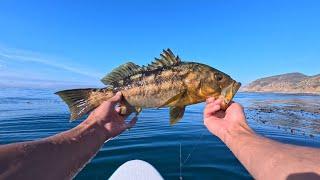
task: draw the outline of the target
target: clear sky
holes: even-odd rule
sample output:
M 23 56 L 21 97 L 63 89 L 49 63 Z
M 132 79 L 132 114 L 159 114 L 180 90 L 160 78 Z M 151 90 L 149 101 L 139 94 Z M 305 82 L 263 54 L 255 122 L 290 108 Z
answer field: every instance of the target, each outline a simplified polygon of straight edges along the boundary
M 258 1 L 192 0 L 160 0 L 145 0 L 125 1 L 121 0 L 103 1 L 74 1 L 68 0 L 44 1 L 35 1 L 1 0 L 0 5 L 0 83 L 45 82 L 75 82 L 79 84 L 99 84 L 99 79 L 105 74 L 119 65 L 129 60 L 140 65 L 147 64 L 165 48 L 170 48 L 185 61 L 196 61 L 210 65 L 223 71 L 245 84 L 259 77 L 291 72 L 300 72 L 310 75 L 320 74 L 320 0 L 274 0 Z

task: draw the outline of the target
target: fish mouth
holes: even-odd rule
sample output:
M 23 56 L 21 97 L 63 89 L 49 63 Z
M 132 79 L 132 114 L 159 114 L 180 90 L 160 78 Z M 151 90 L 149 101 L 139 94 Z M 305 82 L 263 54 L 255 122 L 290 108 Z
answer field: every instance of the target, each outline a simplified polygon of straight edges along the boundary
M 221 93 L 221 96 L 223 99 L 224 100 L 222 104 L 221 109 L 226 110 L 233 98 L 239 89 L 241 85 L 241 83 L 239 82 L 233 81 L 233 83 L 232 83 L 228 86 L 223 89 Z

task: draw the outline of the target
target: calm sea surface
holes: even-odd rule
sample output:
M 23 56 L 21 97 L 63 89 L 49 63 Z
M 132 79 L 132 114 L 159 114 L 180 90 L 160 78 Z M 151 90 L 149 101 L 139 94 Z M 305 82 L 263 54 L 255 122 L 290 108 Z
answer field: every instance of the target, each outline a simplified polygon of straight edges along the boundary
M 75 179 L 107 179 L 120 165 L 129 160 L 138 159 L 144 160 L 155 166 L 166 179 L 179 179 L 180 173 L 180 143 L 183 166 L 181 170 L 183 179 L 253 179 L 230 151 L 219 139 L 209 133 L 203 125 L 202 117 L 203 103 L 188 107 L 182 121 L 173 127 L 169 126 L 168 109 L 148 109 L 143 111 L 135 127 L 107 143 L 103 147 L 94 159 L 77 175 Z M 250 126 L 257 132 L 262 135 L 282 142 L 313 147 L 320 147 L 320 96 L 302 95 L 267 94 L 240 93 L 235 97 L 235 101 L 240 102 L 245 108 Z M 75 127 L 80 121 L 69 123 L 69 114 L 66 105 L 54 94 L 55 90 L 39 89 L 24 89 L 8 88 L 0 90 L 0 144 L 33 140 L 46 137 Z

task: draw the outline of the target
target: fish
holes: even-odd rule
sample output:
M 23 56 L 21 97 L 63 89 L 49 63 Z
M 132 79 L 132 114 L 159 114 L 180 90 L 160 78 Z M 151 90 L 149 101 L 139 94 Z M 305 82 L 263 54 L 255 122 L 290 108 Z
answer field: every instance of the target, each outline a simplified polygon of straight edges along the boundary
M 102 88 L 92 88 L 64 90 L 54 93 L 60 96 L 63 101 L 68 105 L 71 114 L 69 119 L 72 121 L 78 119 L 92 111 L 102 103 L 113 97 L 119 90 L 123 96 L 120 105 L 120 115 L 129 115 L 133 113 L 139 114 L 143 109 L 150 108 L 162 108 L 169 107 L 170 125 L 173 125 L 183 118 L 186 106 L 203 102 L 209 97 L 220 98 L 223 100 L 221 104 L 221 109 L 226 110 L 229 104 L 241 86 L 241 83 L 234 80 L 228 75 L 208 65 L 195 62 L 182 61 L 178 55 L 174 55 L 170 49 L 166 49 L 161 53 L 159 58 L 155 58 L 153 62 L 145 66 L 140 66 L 132 62 L 129 62 L 119 66 L 106 75 L 100 81 L 106 86 Z

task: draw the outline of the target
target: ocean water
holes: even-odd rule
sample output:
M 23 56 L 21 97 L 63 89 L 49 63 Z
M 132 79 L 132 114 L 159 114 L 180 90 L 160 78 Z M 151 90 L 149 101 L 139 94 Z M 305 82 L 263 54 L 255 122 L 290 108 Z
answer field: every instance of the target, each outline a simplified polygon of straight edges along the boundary
M 107 179 L 120 165 L 129 160 L 138 159 L 144 160 L 156 167 L 165 179 L 179 179 L 180 174 L 185 179 L 253 179 L 250 175 L 224 144 L 216 137 L 210 134 L 203 125 L 202 114 L 204 103 L 187 107 L 183 120 L 173 127 L 169 125 L 168 109 L 149 109 L 143 110 L 135 127 L 105 144 L 93 160 L 77 175 L 75 179 Z M 257 133 L 281 142 L 312 147 L 320 147 L 320 96 L 304 95 L 238 93 L 234 100 L 244 105 L 249 124 Z M 56 90 L 48 89 L 30 89 L 6 88 L 0 90 L 0 144 L 34 140 L 52 135 L 75 127 L 80 121 L 69 123 L 69 113 L 67 107 L 57 96 L 53 94 Z M 180 170 L 180 145 L 181 147 L 181 157 L 182 166 Z

